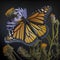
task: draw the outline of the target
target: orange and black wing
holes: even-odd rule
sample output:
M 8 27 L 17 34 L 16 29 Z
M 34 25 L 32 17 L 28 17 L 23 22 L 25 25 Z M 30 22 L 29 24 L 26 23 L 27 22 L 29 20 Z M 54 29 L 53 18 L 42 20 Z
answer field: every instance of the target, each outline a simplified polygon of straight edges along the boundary
M 18 24 L 14 30 L 13 36 L 14 38 L 22 40 L 24 42 L 29 44 L 30 43 L 34 42 L 36 39 L 36 38 L 44 36 L 47 32 L 47 28 L 44 22 L 46 14 L 49 12 L 49 7 L 45 7 L 41 9 L 41 12 L 40 10 L 29 17 L 26 19 L 29 21 L 28 24 L 23 22 L 23 19 L 20 23 L 19 21 Z
M 28 18 L 30 22 L 35 23 L 44 24 L 44 17 L 45 15 L 46 14 L 37 12 Z
M 19 39 L 23 40 L 24 36 L 24 25 L 23 21 L 20 22 L 19 20 L 19 24 L 14 28 L 13 33 L 13 38 Z
M 21 39 L 19 40 L 26 42 L 24 43 L 29 43 L 33 42 L 36 38 L 36 36 L 32 31 L 29 26 L 22 21 L 20 22 L 19 23 L 14 29 L 13 36 L 13 38 L 17 39 Z
M 47 27 L 45 23 L 45 19 L 50 10 L 50 7 L 48 6 L 43 7 L 41 10 L 37 10 L 39 11 L 37 12 L 31 16 L 27 18 L 29 19 L 28 20 L 31 22 L 29 23 L 30 25 L 33 29 L 37 35 L 37 37 L 41 37 L 45 35 L 47 32 Z

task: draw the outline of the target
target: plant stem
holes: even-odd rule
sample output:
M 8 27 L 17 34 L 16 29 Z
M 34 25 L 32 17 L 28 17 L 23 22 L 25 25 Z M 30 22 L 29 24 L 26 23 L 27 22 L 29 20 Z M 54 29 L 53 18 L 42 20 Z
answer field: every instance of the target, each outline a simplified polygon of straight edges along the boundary
M 54 36 L 54 23 L 52 21 L 52 38 L 50 43 L 50 47 L 48 53 L 48 60 L 52 59 L 51 58 L 51 49 L 53 44 Z

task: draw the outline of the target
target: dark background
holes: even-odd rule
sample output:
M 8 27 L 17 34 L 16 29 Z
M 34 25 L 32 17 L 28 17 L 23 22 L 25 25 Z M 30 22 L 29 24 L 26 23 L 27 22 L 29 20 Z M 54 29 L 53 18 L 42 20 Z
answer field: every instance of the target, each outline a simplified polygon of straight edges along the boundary
M 7 60 L 5 56 L 4 58 L 2 51 L 2 47 L 5 45 L 4 41 L 4 37 L 5 37 L 7 32 L 6 29 L 5 24 L 6 26 L 6 21 L 8 20 L 6 16 L 5 15 L 6 10 L 12 7 L 17 8 L 18 7 L 27 8 L 28 12 L 28 16 L 31 15 L 32 12 L 36 10 L 35 9 L 41 8 L 42 7 L 46 5 L 48 5 L 52 6 L 53 10 L 52 12 L 55 13 L 56 17 L 56 18 L 60 19 L 60 2 L 56 0 L 57 1 L 49 0 L 51 1 L 45 0 L 40 0 L 42 1 L 38 0 L 34 0 L 36 1 L 32 0 L 28 1 L 29 0 L 19 0 L 21 1 L 17 0 L 1 0 L 0 3 L 0 53 L 1 51 L 0 56 L 1 54 L 0 59 L 3 60 Z

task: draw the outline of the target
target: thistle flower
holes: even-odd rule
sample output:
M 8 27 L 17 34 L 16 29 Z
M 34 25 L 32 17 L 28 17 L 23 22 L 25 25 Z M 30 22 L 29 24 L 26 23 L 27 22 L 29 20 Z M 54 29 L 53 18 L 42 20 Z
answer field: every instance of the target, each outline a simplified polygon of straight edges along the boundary
M 41 48 L 46 48 L 47 46 L 47 44 L 46 43 L 42 43 L 41 46 Z

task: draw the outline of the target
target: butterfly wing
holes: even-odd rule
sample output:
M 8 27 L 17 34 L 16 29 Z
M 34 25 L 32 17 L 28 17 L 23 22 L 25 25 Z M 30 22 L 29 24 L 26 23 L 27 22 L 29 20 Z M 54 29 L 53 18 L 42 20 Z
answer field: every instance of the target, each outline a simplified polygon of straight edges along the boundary
M 50 12 L 51 11 L 51 7 L 47 6 L 43 7 L 41 10 L 37 10 L 39 11 L 37 12 L 31 16 L 29 17 L 28 18 L 28 19 L 30 22 L 31 27 L 36 31 L 34 32 L 38 35 L 37 36 L 41 38 L 42 37 L 46 34 L 48 30 L 47 31 L 47 26 L 45 24 L 45 19 Z
M 45 14 L 37 12 L 37 13 L 34 14 L 28 18 L 30 22 L 35 23 L 44 24 L 44 18 Z
M 35 34 L 36 33 L 38 37 L 40 37 L 44 35 L 45 35 L 45 34 L 47 31 L 47 29 L 44 23 L 44 18 L 45 14 L 43 13 L 37 13 L 39 12 L 35 13 L 35 14 L 28 18 L 30 22 L 31 27 L 35 30 Z
M 14 38 L 18 39 L 26 43 L 30 43 L 34 41 L 36 38 L 36 36 L 32 31 L 29 26 L 22 21 L 17 22 L 20 23 L 14 28 L 13 37 Z
M 29 17 L 28 18 L 29 21 L 36 24 L 41 24 L 41 25 L 45 23 L 45 21 L 46 17 L 50 14 L 51 10 L 51 7 L 49 6 L 44 6 L 43 8 L 39 10 L 39 8 L 36 13 L 33 14 Z
M 40 38 L 44 36 L 47 32 L 47 28 L 46 25 L 38 25 L 30 22 L 30 23 L 32 27 L 35 31 L 35 32 L 37 35 L 37 37 L 41 37 Z
M 14 28 L 13 33 L 13 38 L 19 39 L 23 40 L 24 36 L 24 24 L 25 23 L 21 22 Z
M 25 41 L 26 43 L 30 43 L 34 41 L 36 38 L 36 36 L 32 31 L 28 25 L 26 25 L 26 34 Z
M 45 17 L 48 11 L 50 10 L 46 7 L 46 8 L 43 8 L 44 11 L 42 11 L 40 12 L 40 10 L 38 12 L 27 18 L 29 22 L 29 24 L 26 24 L 23 21 L 17 23 L 19 23 L 14 30 L 13 36 L 14 38 L 19 39 L 22 41 L 29 44 L 29 43 L 32 43 L 33 41 L 35 41 L 36 38 L 44 36 L 46 33 L 47 32 L 47 28 L 46 25 L 44 24 L 44 21 L 45 21 Z M 32 31 L 32 30 L 34 30 Z M 35 33 L 37 33 L 35 34 Z M 34 32 L 33 31 L 34 31 Z M 37 34 L 37 35 L 36 35 Z

